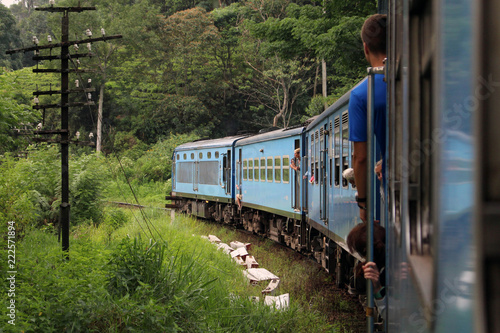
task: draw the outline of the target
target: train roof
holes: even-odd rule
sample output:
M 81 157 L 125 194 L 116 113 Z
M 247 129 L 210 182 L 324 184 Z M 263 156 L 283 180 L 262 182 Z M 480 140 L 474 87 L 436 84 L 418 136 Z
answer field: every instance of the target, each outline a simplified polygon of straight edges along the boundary
M 209 148 L 228 147 L 232 146 L 235 141 L 242 138 L 247 137 L 244 135 L 237 136 L 231 136 L 222 138 L 202 140 L 186 143 L 180 145 L 175 148 L 176 151 L 191 150 Z
M 323 121 L 326 117 L 327 118 L 333 113 L 337 111 L 342 107 L 349 103 L 350 95 L 352 90 L 354 89 L 365 80 L 368 78 L 366 76 L 364 79 L 359 82 L 356 86 L 351 89 L 345 94 L 341 97 L 333 104 L 329 107 L 315 119 L 307 126 L 307 130 L 313 128 Z
M 260 134 L 257 134 L 237 141 L 235 146 L 240 146 L 253 143 L 258 143 L 258 142 L 274 140 L 275 139 L 299 135 L 304 131 L 305 127 L 303 126 L 297 126 L 299 127 L 294 127 L 276 130 Z

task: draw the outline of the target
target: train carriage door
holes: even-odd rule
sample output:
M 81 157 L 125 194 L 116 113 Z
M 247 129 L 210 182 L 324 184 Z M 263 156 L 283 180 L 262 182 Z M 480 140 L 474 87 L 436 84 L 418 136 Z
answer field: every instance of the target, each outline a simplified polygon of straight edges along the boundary
M 237 196 L 237 194 L 243 195 L 242 194 L 242 176 L 243 172 L 242 163 L 242 148 L 238 149 L 238 159 L 236 163 L 236 173 L 235 171 L 236 176 L 236 180 L 235 180 L 237 188 L 235 192 Z
M 231 192 L 231 150 L 227 150 L 227 154 L 223 154 L 223 164 L 222 162 L 223 170 L 223 179 L 222 181 L 224 185 L 225 190 L 225 194 L 230 194 Z
M 292 203 L 293 201 L 293 208 L 296 210 L 300 210 L 301 207 L 300 202 L 300 196 L 301 192 L 300 189 L 301 177 L 300 168 L 298 172 L 294 170 L 293 175 L 294 173 L 293 189 L 292 194 L 293 198 Z M 295 165 L 301 168 L 301 159 L 297 159 L 295 156 L 293 159 Z M 295 150 L 296 149 L 300 149 L 300 140 L 295 140 L 294 145 L 294 152 Z M 300 155 L 302 155 L 301 152 Z
M 305 155 L 303 158 L 302 165 L 304 169 L 302 172 L 303 175 L 308 175 L 309 171 L 309 157 L 311 153 L 309 152 L 308 137 L 305 135 L 304 143 L 306 151 Z M 301 181 L 303 185 L 302 188 L 302 201 L 303 207 L 301 208 L 305 211 L 309 210 L 308 209 L 308 196 L 307 183 L 302 180 Z
M 339 187 L 341 174 L 340 171 L 340 120 L 338 116 L 334 120 L 334 185 L 335 187 Z
M 193 170 L 193 191 L 198 191 L 199 179 L 199 161 L 197 161 L 197 160 L 194 153 L 191 153 L 192 166 Z
M 179 158 L 179 154 L 174 151 L 173 155 L 172 172 L 171 180 L 172 184 L 172 190 L 175 191 L 176 189 L 176 181 L 177 175 L 176 170 L 176 166 L 178 162 Z
M 348 128 L 349 124 L 348 123 L 348 111 L 346 111 L 342 113 L 342 149 L 342 166 L 340 171 L 340 175 L 342 175 L 343 171 L 349 168 L 349 149 Z M 347 189 L 349 184 L 346 178 L 339 176 L 342 180 L 342 187 L 346 189 Z
M 320 190 L 320 218 L 325 224 L 328 220 L 328 216 L 327 212 L 328 208 L 328 190 L 327 183 L 328 185 L 327 176 L 327 162 L 328 164 L 327 155 L 328 149 L 327 145 L 328 141 L 328 132 L 323 126 L 320 130 L 320 141 L 319 150 L 320 168 L 319 172 Z

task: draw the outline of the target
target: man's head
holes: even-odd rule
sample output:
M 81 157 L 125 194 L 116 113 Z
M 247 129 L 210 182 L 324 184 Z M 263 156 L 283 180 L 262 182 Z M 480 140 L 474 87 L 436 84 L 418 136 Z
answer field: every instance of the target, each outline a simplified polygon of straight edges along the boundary
M 369 17 L 365 22 L 362 28 L 361 33 L 361 37 L 363 41 L 365 53 L 368 61 L 370 62 L 370 56 L 374 56 L 378 58 L 385 58 L 386 54 L 386 38 L 387 16 L 383 14 L 376 14 Z
M 357 252 L 361 256 L 366 259 L 367 251 L 367 224 L 364 222 L 356 225 L 349 233 L 346 240 L 347 245 L 351 253 Z M 378 223 L 373 223 L 373 251 L 374 261 L 379 268 L 385 266 L 385 236 L 386 232 L 384 227 L 383 227 Z
M 300 158 L 300 148 L 298 148 L 294 150 L 294 156 L 298 158 Z

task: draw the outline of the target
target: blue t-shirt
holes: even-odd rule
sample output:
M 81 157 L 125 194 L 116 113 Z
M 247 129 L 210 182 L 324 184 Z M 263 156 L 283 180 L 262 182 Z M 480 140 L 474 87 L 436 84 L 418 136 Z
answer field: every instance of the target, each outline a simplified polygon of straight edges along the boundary
M 349 140 L 356 142 L 367 142 L 367 106 L 368 80 L 366 77 L 361 83 L 352 90 L 350 97 L 348 112 L 349 116 Z M 381 156 L 385 161 L 386 135 L 386 82 L 383 81 L 384 75 L 382 74 L 375 74 L 375 93 L 374 97 L 375 103 L 375 130 L 374 130 L 379 149 L 380 149 Z

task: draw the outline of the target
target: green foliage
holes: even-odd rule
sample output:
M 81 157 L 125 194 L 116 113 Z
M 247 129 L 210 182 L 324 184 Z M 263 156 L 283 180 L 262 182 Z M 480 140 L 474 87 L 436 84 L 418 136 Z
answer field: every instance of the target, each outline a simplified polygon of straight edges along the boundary
M 103 222 L 99 225 L 99 229 L 104 230 L 107 237 L 108 242 L 111 242 L 112 236 L 115 230 L 116 230 L 125 224 L 128 220 L 127 215 L 120 209 L 108 209 L 110 208 L 104 210 L 104 215 Z
M 6 52 L 8 50 L 19 48 L 21 47 L 19 31 L 16 26 L 16 22 L 14 17 L 8 9 L 2 4 L 0 4 L 0 68 L 4 67 L 14 69 L 18 69 L 22 67 L 22 59 L 21 55 L 17 54 L 11 55 L 7 55 Z
M 19 159 L 7 154 L 0 157 L 0 202 L 1 210 L 0 217 L 2 221 L 13 220 L 18 224 L 20 230 L 32 227 L 55 226 L 59 216 L 61 168 L 59 150 L 57 146 L 43 146 L 30 148 L 27 158 Z M 104 158 L 96 155 L 83 155 L 70 159 L 70 188 L 71 220 L 72 225 L 88 221 L 99 223 L 102 217 L 102 209 L 101 194 L 105 181 L 108 177 L 104 164 Z
M 179 218 L 179 224 L 167 226 L 163 215 L 155 221 L 156 227 L 170 245 L 166 246 L 152 241 L 141 241 L 141 237 L 130 229 L 130 224 L 123 227 L 123 232 L 133 234 L 116 243 L 100 242 L 96 240 L 95 227 L 87 225 L 89 237 L 72 238 L 68 262 L 62 258 L 57 238 L 48 233 L 32 230 L 18 245 L 18 261 L 16 287 L 16 327 L 4 327 L 6 332 L 30 331 L 45 332 L 77 331 L 100 332 L 132 331 L 141 332 L 237 332 L 254 332 L 273 331 L 286 332 L 305 331 L 313 322 L 318 323 L 314 315 L 308 314 L 293 306 L 289 311 L 274 311 L 270 308 L 250 301 L 242 291 L 248 285 L 237 266 L 213 245 L 198 237 L 192 238 L 192 222 Z M 6 287 L 6 277 L 2 275 L 2 286 Z M 1 314 L 5 316 L 6 307 L 2 307 Z
M 161 273 L 165 252 L 165 245 L 150 242 L 144 245 L 141 239 L 135 238 L 133 241 L 128 238 L 124 238 L 115 250 L 109 263 L 111 267 L 107 281 L 107 288 L 112 295 L 116 295 L 120 297 L 127 295 L 134 295 L 139 287 L 150 285 L 155 289 L 162 281 Z
M 36 219 L 36 208 L 30 197 L 30 192 L 34 186 L 26 181 L 23 173 L 19 172 L 15 158 L 10 153 L 0 157 L 0 223 L 2 231 L 6 230 L 7 222 L 12 221 L 16 222 L 16 228 L 18 236 L 22 236 L 27 228 L 33 224 Z
M 203 263 L 200 259 L 190 255 L 183 254 L 178 251 L 167 257 L 167 246 L 151 242 L 144 242 L 137 238 L 133 240 L 125 237 L 111 256 L 107 285 L 110 294 L 120 298 L 125 296 L 134 299 L 148 299 L 150 304 L 156 304 L 163 306 L 164 312 L 158 321 L 152 322 L 150 317 L 148 325 L 159 328 L 175 327 L 179 330 L 196 331 L 202 332 L 205 325 L 202 321 L 205 314 L 203 305 L 208 297 L 212 296 L 211 287 L 216 280 L 206 276 Z
M 306 111 L 306 115 L 303 116 L 301 120 L 304 122 L 308 120 L 310 118 L 319 115 L 324 111 L 325 111 L 325 105 L 330 106 L 338 99 L 333 96 L 328 96 L 330 97 L 325 98 L 321 95 L 315 95 L 311 100 L 305 111 Z
M 146 144 L 136 137 L 134 135 L 132 132 L 117 132 L 114 136 L 113 153 L 125 156 L 134 160 L 140 157 L 144 152 L 147 148 L 147 144 Z
M 59 332 L 63 330 L 76 331 L 85 331 L 88 327 L 92 329 L 93 323 L 109 304 L 104 288 L 99 282 L 103 282 L 105 275 L 104 269 L 106 250 L 88 242 L 82 243 L 72 242 L 71 261 L 64 261 L 60 252 L 60 245 L 54 235 L 38 231 L 34 231 L 28 235 L 26 239 L 17 243 L 18 255 L 18 263 L 16 279 L 16 326 L 4 325 L 3 328 L 8 332 L 30 331 Z
M 111 209 L 106 212 L 105 219 L 105 223 L 111 226 L 115 230 L 124 225 L 127 221 L 128 220 L 126 215 L 125 214 L 122 209 Z
M 18 97 L 19 91 L 12 89 L 21 87 L 17 81 L 13 80 L 14 72 L 6 72 L 4 69 L 0 68 L 0 153 L 7 151 L 17 150 L 15 149 L 26 144 L 25 138 L 19 135 L 19 130 L 24 129 L 27 125 L 27 128 L 31 128 L 30 123 L 36 120 L 37 116 L 37 113 L 30 111 L 28 106 L 24 104 L 27 100 L 20 100 Z M 18 73 L 21 71 L 17 71 L 14 73 Z
M 99 0 L 94 4 L 100 9 L 71 16 L 70 35 L 81 36 L 85 27 L 91 28 L 97 36 L 102 26 L 108 34 L 123 34 L 123 42 L 111 41 L 93 44 L 93 50 L 98 56 L 82 60 L 82 67 L 98 69 L 100 74 L 92 79 L 96 87 L 103 87 L 104 151 L 113 151 L 114 133 L 125 132 L 123 139 L 133 136 L 137 147 L 129 152 L 132 160 L 138 159 L 146 147 L 171 134 L 194 133 L 202 137 L 217 137 L 234 134 L 242 130 L 253 131 L 276 124 L 282 126 L 295 125 L 308 114 L 307 107 L 319 85 L 318 64 L 324 59 L 328 67 L 328 95 L 337 98 L 350 89 L 364 74 L 366 65 L 358 32 L 365 18 L 376 10 L 376 2 L 359 0 L 339 1 L 226 1 L 215 3 L 208 1 L 172 1 L 142 0 L 131 2 L 116 0 Z M 60 32 L 60 14 L 36 12 L 29 6 L 44 4 L 48 1 L 34 0 L 11 7 L 23 35 L 37 35 L 41 41 L 43 36 L 49 33 L 57 37 Z M 19 86 L 6 82 L 5 87 L 16 87 L 16 103 L 30 105 L 35 83 L 41 88 L 60 85 L 58 76 L 27 74 L 28 69 L 18 75 Z M 95 111 L 87 108 L 73 108 L 70 114 L 70 132 L 95 133 Z M 46 129 L 57 129 L 59 125 L 59 113 L 47 112 L 45 122 Z M 30 129 L 40 121 L 42 115 L 31 112 Z M 57 103 L 57 96 L 41 96 L 41 103 Z M 76 5 L 78 0 L 59 0 L 58 5 Z M 39 65 L 56 67 L 55 62 Z M 20 145 L 11 144 L 8 149 L 14 149 Z M 83 96 L 75 95 L 76 100 L 82 100 Z M 124 146 L 118 150 L 130 150 Z M 6 77 L 12 82 L 11 74 Z
M 70 164 L 70 188 L 71 212 L 71 219 L 73 224 L 78 224 L 88 220 L 98 224 L 102 218 L 102 208 L 101 195 L 104 186 L 109 174 L 106 164 L 105 158 L 99 155 L 93 154 L 91 155 L 83 155 Z

